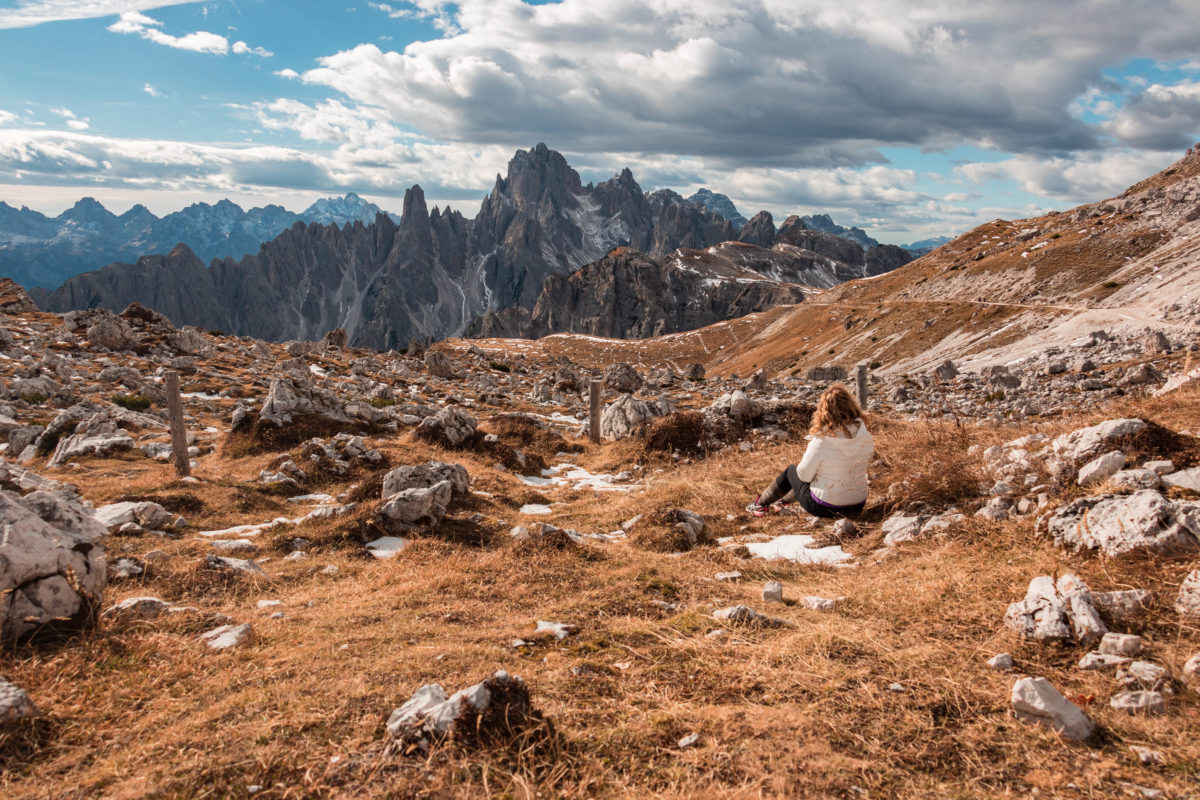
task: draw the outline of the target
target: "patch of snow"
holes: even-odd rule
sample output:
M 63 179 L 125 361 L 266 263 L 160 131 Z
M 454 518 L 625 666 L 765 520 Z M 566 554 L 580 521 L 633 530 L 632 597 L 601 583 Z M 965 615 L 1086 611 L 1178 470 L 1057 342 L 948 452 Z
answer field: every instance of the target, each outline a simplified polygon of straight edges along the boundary
M 745 545 L 752 555 L 769 560 L 787 560 L 801 564 L 840 565 L 853 559 L 852 555 L 837 545 L 819 548 L 808 547 L 815 541 L 813 536 L 801 534 L 792 534 L 777 537 L 765 543 L 749 543 Z
M 520 513 L 528 515 L 547 515 L 551 513 L 551 509 L 549 505 L 541 504 L 527 504 L 522 506 L 519 510 Z

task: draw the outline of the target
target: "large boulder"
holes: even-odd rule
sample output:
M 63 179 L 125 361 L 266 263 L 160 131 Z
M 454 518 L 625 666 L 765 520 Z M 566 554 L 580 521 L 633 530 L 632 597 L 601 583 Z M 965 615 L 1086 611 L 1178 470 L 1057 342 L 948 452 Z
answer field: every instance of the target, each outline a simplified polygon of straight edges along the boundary
M 1096 425 L 1062 434 L 1054 439 L 1051 444 L 1053 450 L 1060 458 L 1071 463 L 1081 463 L 1118 448 L 1120 441 L 1141 433 L 1148 425 L 1142 419 L 1130 418 L 1104 421 Z
M 99 316 L 86 330 L 87 339 L 94 346 L 114 351 L 121 351 L 131 347 L 135 341 L 133 332 L 128 323 L 124 320 L 107 313 Z
M 739 422 L 748 423 L 757 418 L 761 413 L 761 409 L 758 404 L 739 389 L 723 395 L 706 408 L 704 412 L 706 416 L 715 417 L 724 416 Z
M 382 498 L 386 500 L 408 489 L 421 488 L 429 488 L 444 481 L 449 481 L 454 497 L 462 497 L 468 494 L 470 477 L 466 469 L 460 465 L 435 461 L 431 461 L 424 464 L 398 467 L 388 472 L 384 477 L 382 487 Z
M 294 376 L 281 376 L 273 379 L 259 415 L 259 422 L 282 428 L 302 419 L 326 423 L 333 426 L 354 424 L 355 420 L 347 414 L 344 403 L 332 392 L 317 386 L 311 382 Z
M 416 431 L 417 437 L 450 447 L 460 447 L 476 434 L 477 420 L 465 411 L 454 406 L 446 406 L 433 415 L 422 420 Z
M 0 677 L 0 729 L 4 728 L 41 715 L 41 711 L 30 699 L 24 690 Z
M 633 366 L 624 362 L 613 365 L 606 369 L 603 376 L 605 387 L 614 391 L 625 393 L 635 392 L 643 386 L 643 379 Z
M 449 359 L 443 352 L 430 350 L 424 355 L 424 361 L 427 371 L 431 376 L 443 378 L 452 378 L 456 375 L 452 363 Z
M 0 551 L 0 642 L 11 643 L 34 637 L 43 632 L 76 632 L 90 626 L 96 619 L 106 581 L 106 559 L 100 540 L 107 532 L 76 495 L 64 489 L 37 490 L 24 496 L 8 491 L 0 491 L 0 526 L 4 531 L 4 541 Z
M 1051 536 L 1058 545 L 1077 550 L 1096 549 L 1108 556 L 1120 556 L 1136 551 L 1144 551 L 1164 555 L 1187 553 L 1200 549 L 1200 503 L 1170 500 L 1154 490 L 1142 490 L 1129 495 L 1105 495 L 1079 499 L 1044 516 L 1039 521 L 1038 528 Z
M 650 406 L 631 394 L 624 394 L 604 409 L 601 416 L 600 425 L 601 436 L 607 439 L 616 440 L 630 436 L 645 422 L 657 416 Z
M 447 479 L 426 488 L 411 488 L 400 491 L 387 498 L 379 510 L 379 521 L 387 529 L 393 532 L 403 532 L 435 526 L 444 519 L 448 505 L 453 497 L 452 483 Z

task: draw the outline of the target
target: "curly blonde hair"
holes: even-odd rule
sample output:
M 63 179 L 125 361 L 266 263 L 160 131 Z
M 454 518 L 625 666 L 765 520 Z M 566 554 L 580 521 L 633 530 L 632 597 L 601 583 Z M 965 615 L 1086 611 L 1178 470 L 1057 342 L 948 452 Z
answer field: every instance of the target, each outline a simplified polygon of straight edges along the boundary
M 850 425 L 863 414 L 857 401 L 843 384 L 834 384 L 824 391 L 820 397 L 808 433 L 813 436 L 836 435 L 840 430 L 850 434 Z

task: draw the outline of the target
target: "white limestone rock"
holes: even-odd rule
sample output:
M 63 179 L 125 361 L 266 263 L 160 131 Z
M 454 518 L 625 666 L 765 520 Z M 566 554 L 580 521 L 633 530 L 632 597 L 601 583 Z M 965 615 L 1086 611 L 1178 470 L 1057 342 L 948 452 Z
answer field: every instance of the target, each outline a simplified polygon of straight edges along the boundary
M 401 532 L 437 525 L 444 519 L 448 505 L 453 497 L 453 484 L 448 480 L 443 480 L 427 488 L 412 488 L 401 491 L 388 498 L 379 509 L 380 519 L 394 530 Z
M 717 610 L 712 613 L 712 617 L 719 621 L 737 625 L 743 625 L 759 627 L 791 627 L 792 623 L 788 621 L 763 615 L 748 606 L 738 605 L 731 607 Z
M 200 635 L 197 640 L 206 644 L 211 650 L 223 650 L 241 646 L 250 642 L 252 635 L 252 627 L 248 622 L 237 626 L 230 624 L 222 625 Z
M 1200 567 L 1188 574 L 1182 583 L 1174 606 L 1176 611 L 1182 615 L 1192 617 L 1200 617 Z
M 384 476 L 382 487 L 382 499 L 387 500 L 405 490 L 416 488 L 429 488 L 443 481 L 449 481 L 453 497 L 463 497 L 469 494 L 470 477 L 466 469 L 458 464 L 449 464 L 437 461 L 431 461 L 421 465 L 401 466 L 391 470 Z
M 22 497 L 10 491 L 0 491 L 0 528 L 3 532 L 3 545 L 0 549 L 0 644 L 18 641 L 49 627 L 73 631 L 83 630 L 95 620 L 107 578 L 107 565 L 101 541 L 107 531 L 74 494 L 62 489 L 35 491 Z
M 160 530 L 171 524 L 175 517 L 158 503 L 147 501 L 130 501 L 110 504 L 97 508 L 94 515 L 99 522 L 110 530 L 115 530 L 130 521 L 150 530 Z
M 168 611 L 173 605 L 156 597 L 145 596 L 128 598 L 106 609 L 101 616 L 102 620 L 110 624 L 120 624 L 132 621 L 153 619 Z
M 1002 653 L 994 656 L 987 661 L 988 666 L 993 670 L 1002 671 L 1012 670 L 1014 666 L 1014 661 L 1012 657 L 1009 653 Z
M 1155 491 L 1142 490 L 1129 495 L 1104 495 L 1079 499 L 1044 516 L 1039 520 L 1038 529 L 1049 534 L 1058 545 L 1076 550 L 1096 549 L 1111 557 L 1118 557 L 1139 550 L 1166 556 L 1200 550 L 1200 502 L 1172 501 Z
M 1194 492 L 1200 493 L 1200 467 L 1193 467 L 1162 476 L 1162 483 L 1169 488 L 1176 487 Z
M 1095 485 L 1103 482 L 1117 473 L 1125 465 L 1126 457 L 1123 452 L 1116 450 L 1100 456 L 1085 464 L 1078 472 L 1077 483 L 1084 487 Z
M 259 421 L 281 428 L 291 424 L 298 418 L 310 418 L 336 425 L 354 424 L 355 420 L 346 413 L 344 402 L 332 392 L 317 386 L 308 380 L 294 376 L 281 376 L 273 379 L 259 415 Z
M 907 516 L 900 514 L 896 514 L 885 520 L 882 524 L 881 529 L 885 536 L 884 542 L 889 546 L 894 546 L 899 543 L 916 539 L 921 533 L 929 517 L 920 515 L 912 516 Z
M 640 425 L 654 417 L 655 413 L 646 403 L 631 394 L 624 394 L 604 409 L 601 415 L 600 432 L 603 439 L 618 440 L 632 435 Z
M 1119 711 L 1123 711 L 1132 715 L 1138 714 L 1149 715 L 1161 714 L 1165 709 L 1165 700 L 1161 692 L 1153 691 L 1136 690 L 1134 691 L 1125 691 L 1114 695 L 1110 700 L 1110 706 Z
M 1011 696 L 1011 704 L 1014 715 L 1021 721 L 1046 727 L 1060 734 L 1065 738 L 1080 741 L 1088 739 L 1095 732 L 1095 725 L 1085 713 L 1067 699 L 1043 677 L 1024 677 L 1014 684 Z
M 1051 444 L 1053 451 L 1062 458 L 1070 462 L 1078 463 L 1091 459 L 1112 448 L 1112 444 L 1120 440 L 1137 434 L 1146 428 L 1147 424 L 1144 420 L 1127 418 L 1106 421 L 1097 425 L 1069 432 L 1054 439 Z
M 0 677 L 0 729 L 40 716 L 42 712 L 30 699 L 25 691 L 19 687 Z
M 1147 611 L 1152 598 L 1151 592 L 1143 589 L 1133 589 L 1093 593 L 1092 598 L 1094 606 L 1099 610 L 1104 618 L 1111 624 L 1127 626 L 1137 622 Z
M 1098 649 L 1100 653 L 1110 655 L 1122 656 L 1131 658 L 1140 654 L 1142 650 L 1142 641 L 1140 636 L 1110 632 L 1103 635 Z
M 1039 576 L 1031 581 L 1024 600 L 1010 604 L 1004 618 L 1004 623 L 1024 637 L 1042 641 L 1056 641 L 1068 639 L 1071 635 L 1066 613 L 1066 606 L 1058 595 L 1053 579 L 1047 576 Z

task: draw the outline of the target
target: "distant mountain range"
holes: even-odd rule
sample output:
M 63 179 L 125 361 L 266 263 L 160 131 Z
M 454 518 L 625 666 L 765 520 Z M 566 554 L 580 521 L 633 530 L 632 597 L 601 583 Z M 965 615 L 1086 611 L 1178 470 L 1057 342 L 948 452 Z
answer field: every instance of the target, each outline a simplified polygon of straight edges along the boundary
M 862 228 L 853 226 L 848 228 L 838 224 L 827 214 L 817 214 L 798 217 L 809 230 L 818 231 L 835 235 L 855 242 L 866 250 L 881 244 L 869 235 Z M 714 192 L 706 188 L 701 188 L 688 198 L 691 202 L 699 204 L 727 219 L 740 231 L 748 222 L 728 196 Z M 950 241 L 950 237 L 940 236 L 900 246 L 917 257 L 933 250 Z
M 528 151 L 518 151 L 473 220 L 453 210 L 428 209 L 420 186 L 408 190 L 399 222 L 386 215 L 342 227 L 297 223 L 241 261 L 226 258 L 206 263 L 186 245 L 70 278 L 54 292 L 35 289 L 30 293 L 45 310 L 105 307 L 119 311 L 134 300 L 167 315 L 175 324 L 192 324 L 265 339 L 317 339 L 333 328 L 344 328 L 352 344 L 384 349 L 405 347 L 412 339 L 436 339 L 462 334 L 481 316 L 520 308 L 515 317 L 494 318 L 489 329 L 534 332 L 557 329 L 559 322 L 529 316 L 563 293 L 553 283 L 621 247 L 640 252 L 617 261 L 638 284 L 614 286 L 626 298 L 679 290 L 680 298 L 649 303 L 602 301 L 633 317 L 615 326 L 620 335 L 642 336 L 729 316 L 737 310 L 799 300 L 799 283 L 823 287 L 892 269 L 911 258 L 901 249 L 883 245 L 866 250 L 848 239 L 809 229 L 793 216 L 777 230 L 767 211 L 754 216 L 739 233 L 728 219 L 667 189 L 644 194 L 628 168 L 604 183 L 584 185 L 562 155 L 541 144 Z M 584 305 L 601 294 L 613 271 L 598 267 L 574 283 L 578 305 L 562 308 L 554 319 L 579 320 L 587 316 Z M 696 280 L 676 277 L 709 262 Z M 740 239 L 744 247 L 716 247 Z
M 25 287 L 55 288 L 74 275 L 99 268 L 114 261 L 133 260 L 146 253 L 165 253 L 184 242 L 204 262 L 217 258 L 240 258 L 257 251 L 261 246 L 298 222 L 342 225 L 355 221 L 371 223 L 382 210 L 352 193 L 340 198 L 320 199 L 299 215 L 275 204 L 246 211 L 226 199 L 214 204 L 198 203 L 160 218 L 140 204 L 117 216 L 89 196 L 54 218 L 24 207 L 19 210 L 0 201 L 0 275 L 11 277 Z

